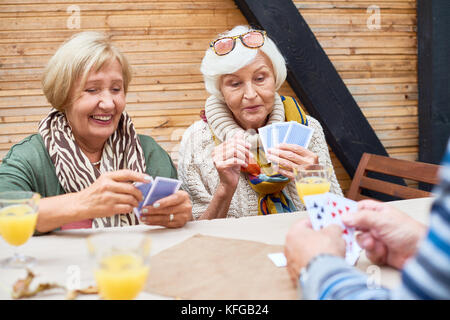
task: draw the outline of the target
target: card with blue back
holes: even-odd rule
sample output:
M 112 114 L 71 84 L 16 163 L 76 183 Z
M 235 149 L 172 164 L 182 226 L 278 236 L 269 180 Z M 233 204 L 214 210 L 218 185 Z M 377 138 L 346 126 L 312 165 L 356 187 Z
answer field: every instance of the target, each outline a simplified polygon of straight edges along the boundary
M 180 188 L 181 184 L 180 180 L 162 177 L 157 177 L 149 183 L 135 183 L 134 185 L 142 192 L 143 196 L 143 201 L 140 202 L 138 207 L 133 210 L 135 214 L 139 217 L 141 212 L 142 208 L 146 206 L 153 205 L 153 203 L 174 193 Z
M 275 123 L 272 125 L 273 129 L 273 133 L 277 132 L 276 133 L 276 135 L 274 133 L 273 135 L 274 144 L 275 146 L 283 142 L 284 141 L 289 129 L 291 126 L 291 122 L 281 122 L 279 123 Z
M 138 207 L 134 208 L 133 210 L 135 214 L 139 217 L 140 216 L 140 212 L 142 208 L 146 198 L 148 194 L 151 189 L 153 182 L 153 180 L 150 176 L 150 182 L 146 183 L 137 182 L 133 185 L 140 190 L 143 196 L 143 200 L 140 202 L 139 203 Z
M 267 151 L 272 145 L 272 126 L 269 125 L 258 129 L 258 132 L 260 136 L 262 144 L 263 144 L 264 151 Z
M 153 203 L 174 193 L 178 190 L 181 185 L 181 181 L 180 180 L 162 177 L 156 177 L 144 203 L 144 206 L 153 205 Z
M 310 127 L 300 124 L 296 122 L 290 122 L 290 126 L 284 138 L 283 142 L 289 144 L 294 144 L 307 148 L 312 137 L 313 133 L 314 130 Z
M 270 148 L 277 147 L 280 143 L 295 144 L 307 148 L 312 137 L 314 130 L 313 128 L 300 124 L 294 120 L 289 122 L 284 122 L 276 123 L 263 127 L 258 130 L 263 147 L 265 152 Z

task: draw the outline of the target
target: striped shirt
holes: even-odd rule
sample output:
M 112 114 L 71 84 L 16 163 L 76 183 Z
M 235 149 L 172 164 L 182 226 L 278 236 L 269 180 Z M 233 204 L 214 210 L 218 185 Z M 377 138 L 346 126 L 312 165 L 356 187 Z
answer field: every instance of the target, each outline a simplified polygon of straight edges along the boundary
M 312 262 L 308 270 L 308 277 L 301 285 L 304 299 L 345 299 L 349 300 L 354 299 L 362 300 L 371 299 L 450 299 L 450 140 L 449 140 L 446 153 L 443 160 L 443 168 L 440 172 L 441 182 L 433 191 L 437 196 L 431 208 L 430 225 L 427 235 L 419 246 L 417 254 L 406 263 L 402 271 L 401 284 L 398 288 L 392 290 L 372 284 L 368 275 L 348 265 L 342 257 L 328 256 L 321 256 Z

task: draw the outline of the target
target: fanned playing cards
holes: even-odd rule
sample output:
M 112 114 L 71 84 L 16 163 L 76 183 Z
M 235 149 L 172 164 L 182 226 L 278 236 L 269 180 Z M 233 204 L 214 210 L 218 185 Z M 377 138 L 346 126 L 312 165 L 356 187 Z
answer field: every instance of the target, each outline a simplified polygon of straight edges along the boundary
M 341 219 L 342 214 L 347 213 L 354 213 L 357 209 L 357 204 L 355 201 L 329 193 L 305 196 L 304 197 L 304 201 L 312 226 L 314 230 L 319 230 L 331 224 L 338 224 L 343 230 L 342 236 L 346 243 L 346 252 L 345 259 L 350 265 L 354 265 L 358 259 L 362 249 L 359 246 L 355 238 L 355 229 L 346 227 L 343 223 Z
M 308 148 L 314 130 L 307 126 L 300 124 L 295 121 L 286 122 L 274 123 L 261 128 L 260 127 L 258 131 L 264 151 L 266 154 L 268 149 L 276 147 L 281 143 L 294 144 L 299 145 L 305 148 Z
M 147 183 L 135 183 L 134 185 L 142 192 L 143 196 L 143 200 L 139 203 L 138 207 L 134 208 L 134 212 L 140 219 L 140 214 L 143 207 L 151 205 L 155 202 L 172 194 L 178 191 L 179 187 L 182 185 L 180 180 L 162 177 L 156 177 L 154 182 L 152 178 L 151 181 Z

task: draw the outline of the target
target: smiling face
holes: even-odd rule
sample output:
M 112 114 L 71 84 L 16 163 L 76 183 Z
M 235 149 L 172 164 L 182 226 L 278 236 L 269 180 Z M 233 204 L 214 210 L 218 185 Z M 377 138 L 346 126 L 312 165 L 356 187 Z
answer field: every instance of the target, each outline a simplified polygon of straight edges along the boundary
M 71 96 L 71 104 L 66 109 L 66 117 L 72 129 L 73 134 L 78 144 L 84 149 L 95 149 L 102 146 L 117 128 L 122 113 L 125 107 L 125 95 L 123 83 L 122 67 L 118 60 L 114 59 L 106 62 L 96 73 L 93 69 L 89 72 L 84 85 L 82 86 L 81 81 L 77 81 L 74 86 Z
M 265 125 L 267 121 L 268 115 L 272 112 L 274 103 L 275 91 L 275 77 L 271 61 L 264 53 L 258 52 L 253 62 L 234 73 L 222 76 L 220 80 L 220 89 L 227 105 L 230 109 L 237 123 L 244 129 L 257 129 Z

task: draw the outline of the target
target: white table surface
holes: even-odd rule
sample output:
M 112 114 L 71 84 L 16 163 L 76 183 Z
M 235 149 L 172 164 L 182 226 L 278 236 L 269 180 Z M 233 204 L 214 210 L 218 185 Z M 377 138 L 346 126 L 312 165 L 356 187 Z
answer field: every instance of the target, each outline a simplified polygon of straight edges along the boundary
M 183 228 L 171 229 L 141 225 L 130 227 L 105 229 L 101 232 L 142 232 L 150 235 L 152 239 L 152 255 L 183 241 L 195 234 L 202 234 L 206 235 L 256 241 L 272 244 L 284 245 L 286 234 L 292 224 L 299 219 L 307 217 L 306 212 L 296 212 L 298 213 L 248 217 L 237 219 L 219 219 L 188 222 Z M 47 235 L 32 238 L 18 249 L 23 253 L 35 257 L 38 262 L 31 268 L 36 275 L 31 288 L 42 282 L 54 282 L 65 285 L 79 274 L 82 288 L 95 284 L 89 262 L 85 238 L 96 231 L 90 229 L 55 232 Z M 357 264 L 357 268 L 380 280 L 382 285 L 389 287 L 395 287 L 400 281 L 399 272 L 389 267 L 380 267 L 372 265 L 363 252 Z M 391 202 L 392 205 L 402 210 L 421 222 L 428 224 L 429 210 L 432 198 L 424 198 Z M 18 269 L 0 269 L 0 299 L 11 299 L 10 292 L 13 283 L 26 275 L 26 271 Z M 33 299 L 65 299 L 64 291 L 56 289 L 41 293 Z M 0 243 L 0 260 L 10 256 L 13 252 L 11 247 L 1 238 Z M 148 293 L 142 291 L 137 299 L 165 299 L 163 297 Z M 98 299 L 98 295 L 82 295 L 77 299 Z

